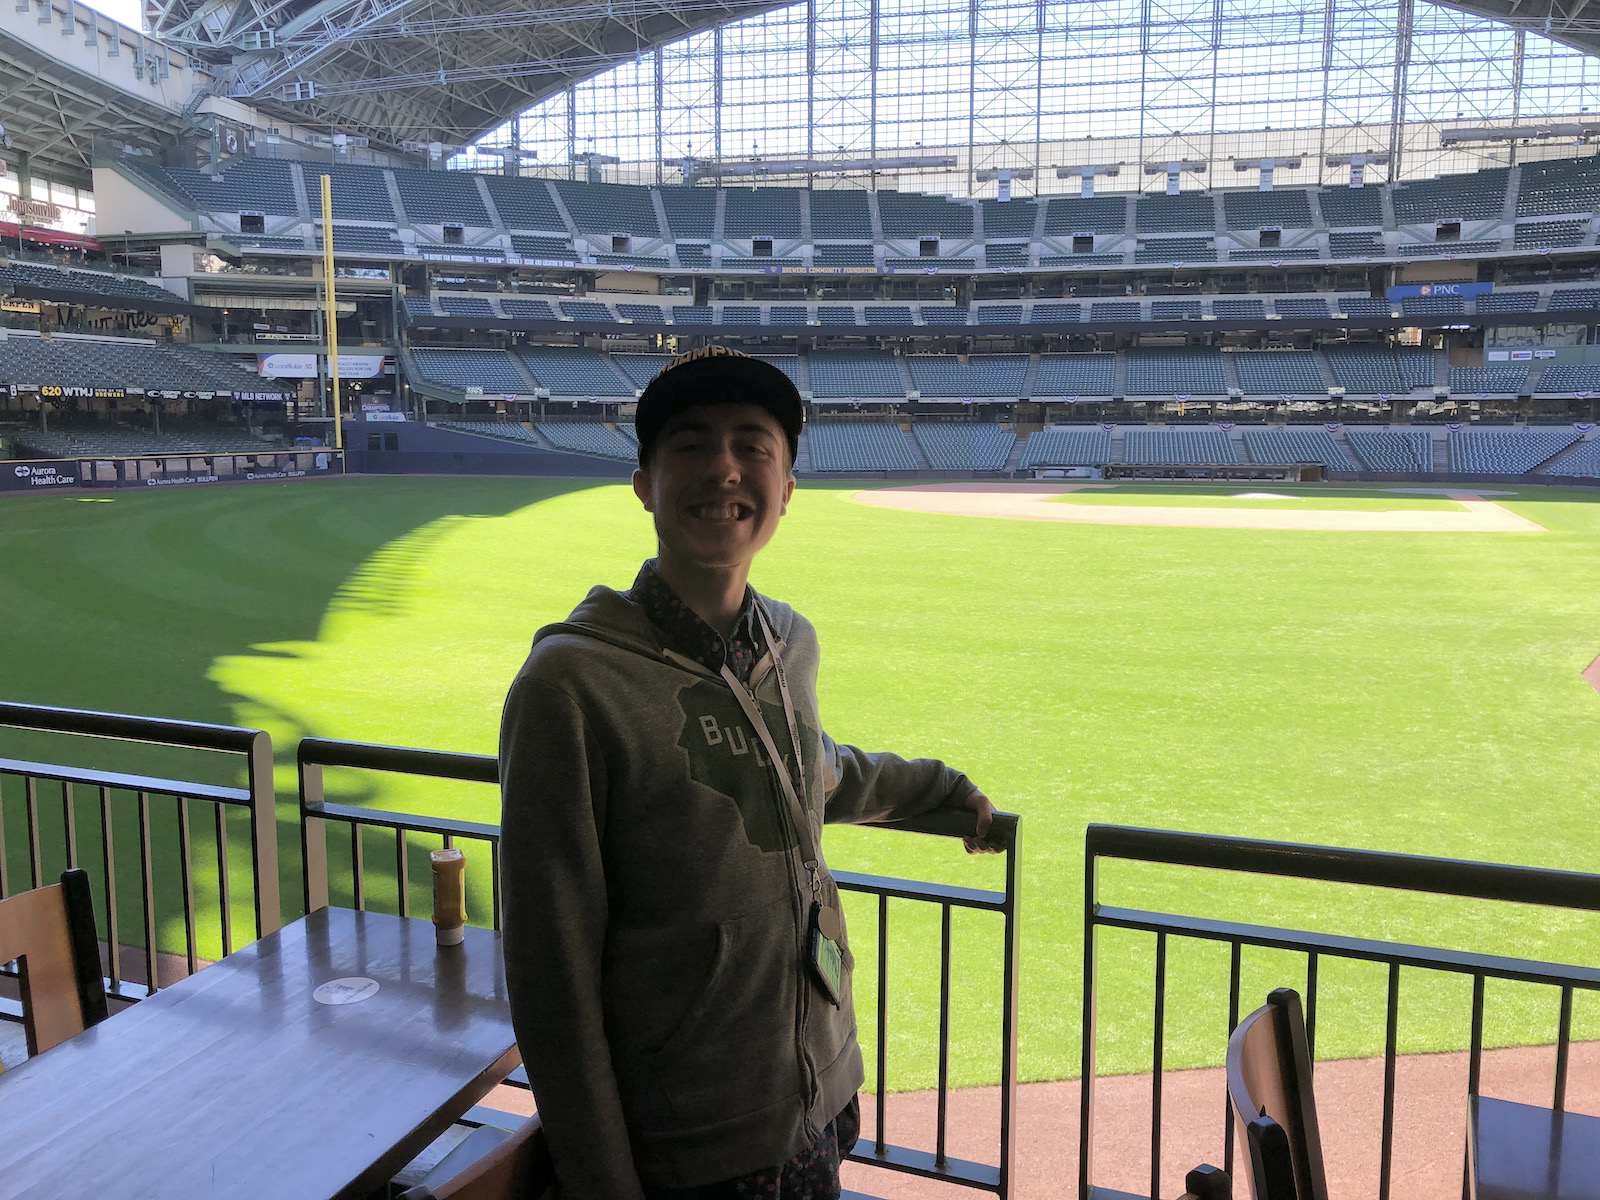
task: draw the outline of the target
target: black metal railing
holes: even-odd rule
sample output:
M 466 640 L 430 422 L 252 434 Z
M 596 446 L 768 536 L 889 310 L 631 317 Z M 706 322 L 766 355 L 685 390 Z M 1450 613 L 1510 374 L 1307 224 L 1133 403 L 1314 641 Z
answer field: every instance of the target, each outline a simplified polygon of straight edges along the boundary
M 1485 981 L 1489 979 L 1542 983 L 1559 991 L 1553 1108 L 1564 1109 L 1574 990 L 1600 991 L 1600 970 L 1582 966 L 1110 906 L 1098 899 L 1099 869 L 1103 859 L 1243 873 L 1306 881 L 1375 887 L 1429 895 L 1526 904 L 1600 913 L 1600 875 L 1400 854 L 1091 824 L 1086 832 L 1080 1136 L 1078 1196 L 1094 1200 L 1093 1173 L 1097 1013 L 1096 949 L 1099 930 L 1113 928 L 1155 935 L 1152 1055 L 1150 1197 L 1160 1196 L 1162 1140 L 1163 1052 L 1169 939 L 1184 938 L 1230 946 L 1228 1034 L 1238 1026 L 1243 947 L 1259 947 L 1305 955 L 1306 966 L 1305 1015 L 1308 1039 L 1315 1059 L 1319 963 L 1326 958 L 1386 965 L 1384 1072 L 1379 1163 L 1379 1200 L 1390 1200 L 1394 1135 L 1400 972 L 1406 966 L 1472 978 L 1467 1092 L 1477 1094 L 1481 1078 Z M 1233 1112 L 1219 1087 L 1223 1168 L 1232 1174 L 1234 1150 Z M 1098 1195 L 1124 1195 L 1099 1188 Z
M 1005 890 L 989 891 L 845 872 L 833 873 L 840 890 L 877 897 L 876 1126 L 874 1137 L 859 1144 L 851 1160 L 1010 1197 L 1014 1162 L 1017 1022 L 1017 817 L 997 813 L 987 841 L 1005 857 Z M 329 803 L 324 794 L 324 768 L 343 768 L 498 786 L 497 759 L 488 756 L 446 753 L 312 738 L 303 740 L 298 751 L 306 910 L 327 905 L 334 890 L 330 877 L 330 847 L 344 843 L 348 872 L 344 893 L 356 908 L 368 907 L 366 838 L 374 829 L 394 867 L 398 912 L 406 916 L 412 855 L 420 856 L 435 838 L 442 847 L 465 841 L 483 844 L 490 853 L 492 909 L 488 922 L 500 929 L 499 826 Z M 1002 922 L 1001 1067 L 998 1163 L 990 1164 L 960 1160 L 947 1154 L 951 1012 L 951 915 L 956 908 L 996 914 Z M 938 905 L 941 923 L 937 1115 L 933 1150 L 912 1149 L 887 1142 L 886 1087 L 889 997 L 889 903 L 891 899 Z M 942 812 L 880 828 L 960 838 L 974 832 L 970 813 Z M 343 839 L 330 839 L 330 825 L 346 826 Z
M 126 742 L 181 751 L 211 751 L 238 758 L 226 771 L 244 774 L 243 787 L 0 756 L 0 898 L 49 883 L 65 867 L 84 866 L 100 886 L 98 927 L 107 945 L 107 990 L 119 999 L 138 1000 L 158 989 L 159 893 L 178 893 L 186 968 L 191 974 L 201 962 L 195 887 L 197 876 L 214 868 L 220 953 L 234 950 L 232 905 L 236 882 L 230 867 L 230 824 L 243 821 L 248 827 L 255 937 L 281 927 L 271 741 L 264 731 L 211 724 L 0 702 L 0 729 Z M 118 887 L 119 850 L 116 831 L 119 824 L 137 840 L 137 927 L 144 963 L 143 985 L 124 978 L 127 891 Z M 7 831 L 20 825 L 25 846 L 19 880 L 6 845 Z M 192 806 L 209 806 L 209 829 L 197 838 Z M 97 797 L 93 819 L 84 820 L 84 791 Z M 161 877 L 170 852 L 175 855 L 176 880 Z M 173 841 L 164 845 L 158 836 L 170 813 Z M 15 1017 L 8 1007 L 0 1016 Z

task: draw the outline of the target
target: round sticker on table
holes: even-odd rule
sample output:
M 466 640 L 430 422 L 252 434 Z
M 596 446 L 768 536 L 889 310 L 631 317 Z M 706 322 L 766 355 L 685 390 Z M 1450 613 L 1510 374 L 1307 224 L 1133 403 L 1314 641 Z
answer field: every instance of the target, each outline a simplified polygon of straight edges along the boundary
M 313 993 L 313 999 L 320 1003 L 330 1005 L 341 1005 L 355 1003 L 366 1000 L 377 993 L 380 987 L 376 980 L 365 977 L 347 977 L 327 982 L 317 987 Z

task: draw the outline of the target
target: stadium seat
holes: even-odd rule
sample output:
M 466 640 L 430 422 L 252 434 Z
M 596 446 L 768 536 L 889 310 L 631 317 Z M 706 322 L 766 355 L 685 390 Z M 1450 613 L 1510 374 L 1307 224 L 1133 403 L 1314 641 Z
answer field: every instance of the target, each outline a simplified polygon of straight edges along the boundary
M 1016 434 L 997 425 L 967 422 L 953 423 L 916 422 L 913 426 L 913 434 L 933 469 L 953 470 L 997 471 L 1004 468 L 1016 439 Z
M 1435 469 L 1431 436 L 1426 430 L 1346 428 L 1346 439 L 1365 469 L 1377 472 L 1407 473 L 1430 473 Z
M 1449 432 L 1449 459 L 1452 472 L 1468 474 L 1521 474 L 1529 472 L 1575 443 L 1581 435 L 1570 427 L 1535 429 L 1467 429 Z
M 1035 397 L 1109 397 L 1113 394 L 1114 382 L 1115 354 L 1110 353 L 1042 354 L 1032 390 Z
M 1255 463 L 1292 465 L 1314 463 L 1335 471 L 1349 471 L 1352 465 L 1326 430 L 1319 428 L 1285 427 L 1287 428 L 1246 429 L 1241 432 L 1248 459 Z
M 1105 465 L 1110 459 L 1110 436 L 1099 429 L 1058 429 L 1038 431 L 1029 435 L 1020 462 L 1022 469 Z
M 1134 427 L 1127 430 L 1124 436 L 1124 463 L 1145 465 L 1203 465 L 1230 464 L 1237 461 L 1233 447 L 1226 433 L 1214 429 L 1168 428 L 1146 428 Z
M 899 425 L 882 422 L 838 422 L 818 421 L 808 428 L 811 469 L 818 471 L 913 471 L 918 468 Z
M 906 389 L 895 358 L 883 350 L 821 350 L 811 351 L 809 358 L 809 369 L 812 392 L 816 397 L 841 398 L 865 397 L 904 398 Z
M 1245 1017 L 1229 1037 L 1226 1058 L 1226 1073 L 1229 1098 L 1236 1117 L 1241 1122 L 1255 1200 L 1326 1200 L 1328 1194 L 1313 1085 L 1310 1051 L 1298 993 L 1286 988 L 1270 992 L 1266 1005 Z
M 1028 363 L 1027 355 L 973 355 L 965 363 L 953 355 L 911 354 L 904 360 L 910 371 L 914 385 L 923 397 L 1018 397 Z
M 1452 395 L 1463 394 L 1486 395 L 1490 394 L 1519 395 L 1526 386 L 1528 371 L 1525 366 L 1507 366 L 1503 367 L 1451 367 L 1449 374 L 1449 389 Z
M 638 457 L 638 447 L 636 442 L 618 431 L 600 423 L 579 421 L 565 422 L 542 421 L 535 424 L 538 433 L 557 449 L 615 459 L 634 460 Z
M 1218 350 L 1209 348 L 1150 349 L 1136 348 L 1126 353 L 1127 375 L 1125 391 L 1129 395 L 1181 395 L 1186 394 L 1225 395 L 1229 389 L 1224 377 L 1222 361 Z
M 1242 390 L 1245 394 L 1282 395 L 1327 395 L 1327 390 L 1315 354 L 1305 351 L 1241 351 L 1233 353 L 1233 362 L 1237 369 Z

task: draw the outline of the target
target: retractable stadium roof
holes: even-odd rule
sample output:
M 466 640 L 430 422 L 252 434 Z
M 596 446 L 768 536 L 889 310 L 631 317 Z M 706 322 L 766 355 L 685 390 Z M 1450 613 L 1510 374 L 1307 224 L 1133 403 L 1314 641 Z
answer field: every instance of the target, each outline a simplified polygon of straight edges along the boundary
M 784 6 L 771 0 L 298 0 L 144 0 L 147 25 L 161 40 L 213 65 L 224 93 L 262 110 L 302 124 L 325 125 L 392 150 L 407 141 L 464 145 L 548 96 L 608 68 L 715 24 Z

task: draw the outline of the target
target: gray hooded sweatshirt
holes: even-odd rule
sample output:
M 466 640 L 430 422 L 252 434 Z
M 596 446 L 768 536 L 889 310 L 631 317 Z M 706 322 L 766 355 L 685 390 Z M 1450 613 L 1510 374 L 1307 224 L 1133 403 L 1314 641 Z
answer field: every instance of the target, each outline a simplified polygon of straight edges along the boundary
M 655 627 L 628 595 L 597 586 L 565 622 L 542 629 L 505 702 L 500 743 L 505 958 L 513 1022 L 566 1200 L 638 1200 L 643 1185 L 686 1187 L 728 1179 L 783 1162 L 814 1142 L 862 1084 L 863 1071 L 849 986 L 853 960 L 844 934 L 845 988 L 837 1008 L 814 981 L 809 963 L 810 881 L 802 865 L 789 805 L 755 731 L 723 678 L 665 650 Z M 812 625 L 785 605 L 760 597 L 787 672 L 805 762 L 804 799 L 816 836 L 822 823 L 899 819 L 964 801 L 971 784 L 938 761 L 866 753 L 822 734 L 816 698 L 818 643 Z M 776 747 L 793 756 L 770 653 L 755 667 L 751 681 Z M 823 899 L 838 907 L 837 888 L 823 866 Z

